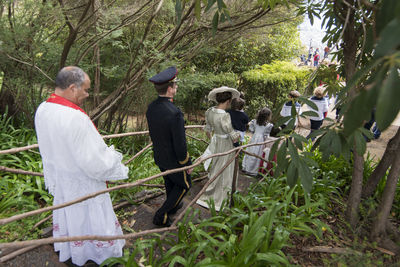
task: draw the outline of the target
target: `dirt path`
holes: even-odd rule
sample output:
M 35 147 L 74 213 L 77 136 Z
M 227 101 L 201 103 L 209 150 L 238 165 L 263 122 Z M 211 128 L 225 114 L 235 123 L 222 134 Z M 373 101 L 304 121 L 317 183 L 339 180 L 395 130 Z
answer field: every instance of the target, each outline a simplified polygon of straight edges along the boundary
M 376 140 L 374 139 L 367 143 L 367 152 L 364 156 L 366 158 L 369 154 L 372 159 L 376 162 L 380 160 L 385 152 L 386 146 L 389 141 L 396 133 L 400 125 L 400 112 L 399 114 L 390 127 L 383 131 L 379 139 Z M 300 118 L 300 127 L 296 130 L 300 134 L 304 136 L 308 135 L 310 127 L 310 122 L 308 119 Z M 332 103 L 329 108 L 328 117 L 335 120 L 335 112 L 336 111 L 332 110 L 334 106 Z M 330 122 L 324 121 L 324 126 Z

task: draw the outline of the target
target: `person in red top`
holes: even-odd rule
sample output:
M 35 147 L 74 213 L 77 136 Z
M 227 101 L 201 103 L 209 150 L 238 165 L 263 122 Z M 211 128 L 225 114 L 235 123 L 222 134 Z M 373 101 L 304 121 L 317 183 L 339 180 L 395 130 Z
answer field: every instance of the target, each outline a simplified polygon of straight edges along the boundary
M 320 57 L 319 53 L 316 53 L 314 56 L 314 67 L 317 67 L 319 63 Z

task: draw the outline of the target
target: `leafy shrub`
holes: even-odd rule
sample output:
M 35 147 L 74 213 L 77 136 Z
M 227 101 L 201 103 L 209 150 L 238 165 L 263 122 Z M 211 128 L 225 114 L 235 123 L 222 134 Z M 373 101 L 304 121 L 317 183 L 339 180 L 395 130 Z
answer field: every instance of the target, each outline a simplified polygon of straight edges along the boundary
M 261 97 L 265 99 L 265 103 L 270 105 L 270 108 L 275 109 L 279 108 L 287 98 L 288 93 L 292 90 L 297 90 L 303 94 L 310 71 L 308 68 L 303 68 L 297 67 L 292 63 L 288 62 L 274 61 L 272 64 L 260 66 L 254 69 L 242 73 L 242 79 L 239 87 L 245 94 L 245 99 L 252 101 Z M 246 111 L 252 118 L 262 106 L 255 107 L 255 104 L 251 104 Z M 259 104 L 263 104 L 262 101 L 258 101 Z
M 194 114 L 199 111 L 204 110 L 208 107 L 208 102 L 207 97 L 209 92 L 214 88 L 222 86 L 226 86 L 236 88 L 237 86 L 237 76 L 233 73 L 221 73 L 217 74 L 209 73 L 189 73 L 185 74 L 180 74 L 179 79 L 182 81 L 178 83 L 178 91 L 174 99 L 176 105 L 182 107 L 185 113 L 189 113 Z

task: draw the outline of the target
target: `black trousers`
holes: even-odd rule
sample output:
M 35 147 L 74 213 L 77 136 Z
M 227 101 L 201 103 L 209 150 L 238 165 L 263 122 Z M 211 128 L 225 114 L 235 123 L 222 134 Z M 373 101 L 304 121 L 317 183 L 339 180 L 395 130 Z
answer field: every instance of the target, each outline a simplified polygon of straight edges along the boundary
M 168 217 L 168 213 L 177 206 L 179 205 L 183 198 L 191 187 L 191 176 L 184 171 L 181 172 L 170 174 L 163 177 L 164 178 L 166 193 L 166 199 L 162 206 L 156 211 L 155 218 L 164 223 L 166 223 Z M 165 169 L 160 168 L 161 172 L 166 171 Z
M 323 124 L 323 120 L 311 120 L 310 118 L 310 126 L 311 130 L 309 134 L 306 138 L 309 139 L 312 132 L 319 129 L 322 125 Z M 315 138 L 312 138 L 312 140 L 313 142 Z

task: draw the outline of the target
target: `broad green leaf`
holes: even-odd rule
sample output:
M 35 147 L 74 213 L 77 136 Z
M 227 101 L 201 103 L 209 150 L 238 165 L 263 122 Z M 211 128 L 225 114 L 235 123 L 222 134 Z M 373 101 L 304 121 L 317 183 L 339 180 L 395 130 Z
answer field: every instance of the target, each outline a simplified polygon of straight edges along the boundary
M 195 3 L 195 13 L 197 20 L 200 20 L 201 16 L 201 0 L 196 0 Z
M 331 148 L 331 150 L 336 157 L 339 157 L 341 153 L 342 148 L 341 141 L 341 140 L 338 133 L 334 131 L 332 131 L 333 135 L 332 133 Z
M 212 22 L 212 33 L 214 37 L 216 32 L 217 31 L 219 19 L 219 15 L 218 11 L 216 11 L 213 17 Z
M 308 141 L 305 137 L 296 133 L 292 133 L 294 134 L 290 135 L 296 139 L 298 139 L 300 142 L 307 143 Z
M 172 259 L 169 265 L 167 265 L 172 267 L 177 265 L 175 264 L 178 263 L 179 263 L 183 265 L 183 266 L 187 266 L 187 260 L 181 256 L 177 255 L 175 255 Z
M 281 144 L 279 149 L 277 153 L 277 166 L 276 171 L 274 174 L 276 177 L 279 176 L 282 171 L 286 170 L 287 164 L 288 164 L 287 153 L 287 143 L 290 141 L 286 140 L 285 141 L 285 142 Z
M 301 183 L 304 189 L 307 193 L 310 193 L 312 188 L 313 177 L 311 172 L 308 166 L 305 162 L 301 161 L 298 167 L 298 170 Z
M 216 0 L 208 0 L 206 9 L 205 10 L 206 13 L 209 9 L 210 10 L 211 7 L 215 4 Z
M 223 0 L 217 0 L 218 8 L 220 11 L 225 8 L 226 8 L 226 6 Z
M 270 150 L 269 156 L 268 160 L 271 161 L 272 161 L 275 155 L 277 150 L 280 143 L 280 140 L 276 140 L 272 146 Z
M 361 131 L 357 130 L 359 131 L 354 132 L 354 139 L 356 150 L 358 155 L 362 156 L 365 153 L 366 149 L 366 141 L 364 137 L 361 132 Z
M 328 159 L 331 153 L 331 139 L 332 139 L 334 134 L 332 131 L 328 131 L 321 139 L 320 146 L 319 144 L 320 149 L 323 154 L 323 158 L 321 158 L 325 161 Z
M 389 74 L 381 89 L 379 92 L 379 96 L 377 101 L 376 114 L 376 119 L 379 129 L 382 131 L 389 127 L 392 122 L 396 117 L 399 112 L 400 108 L 400 79 L 397 67 L 393 67 L 389 72 Z
M 306 112 L 302 112 L 301 115 L 303 117 L 308 116 L 312 116 L 317 117 L 318 115 L 318 113 L 314 111 L 304 111 Z
M 290 136 L 294 137 L 293 140 L 296 147 L 300 150 L 304 149 L 303 148 L 303 143 L 301 140 L 303 139 L 299 139 L 296 135 L 295 137 L 293 134 Z M 306 139 L 303 137 L 305 141 L 303 142 L 305 143 L 307 143 L 307 139 Z
M 347 137 L 354 131 L 358 128 L 361 127 L 365 120 L 367 120 L 371 116 L 371 112 L 374 104 L 370 104 L 372 99 L 372 101 L 377 100 L 373 97 L 377 94 L 377 87 L 375 86 L 368 91 L 364 90 L 349 104 L 349 108 L 345 112 L 344 121 L 343 119 L 344 127 L 344 133 Z
M 281 125 L 290 120 L 291 118 L 291 116 L 285 116 L 287 117 L 283 117 L 279 119 L 276 123 L 276 125 L 280 126 Z
M 400 9 L 399 11 L 400 5 L 398 0 L 384 0 L 386 1 L 382 1 L 382 5 L 378 12 L 376 23 L 377 25 L 377 29 L 378 35 L 396 15 L 399 15 Z
M 381 57 L 385 55 L 391 54 L 400 44 L 400 18 L 396 18 L 390 22 L 383 30 L 380 37 L 380 40 L 377 45 L 375 51 L 376 52 L 375 56 L 377 57 Z
M 308 10 L 308 17 L 310 21 L 310 24 L 313 25 L 314 21 L 313 15 L 312 14 L 310 10 Z
M 376 68 L 378 65 L 382 63 L 384 59 L 380 57 L 380 59 L 372 61 L 369 63 L 364 67 L 358 71 L 351 77 L 350 81 L 347 81 L 346 85 L 339 93 L 338 97 L 341 99 L 347 97 L 347 93 L 355 86 L 361 82 L 370 72 L 371 70 Z
M 310 157 L 312 157 L 312 153 L 306 152 L 304 152 L 304 157 L 302 157 L 302 160 L 308 164 L 306 165 L 313 167 L 318 168 L 319 166 L 317 162 L 313 159 Z
M 291 157 L 292 162 L 294 162 L 298 167 L 299 161 L 299 157 L 298 152 L 294 145 L 293 144 L 289 139 L 287 143 L 288 145 L 289 153 Z
M 293 102 L 292 100 L 291 113 L 291 117 L 295 117 L 297 114 L 296 106 Z
M 317 130 L 314 130 L 309 136 L 309 138 L 313 138 L 318 136 L 321 135 L 321 134 L 326 132 L 326 128 L 321 128 Z
M 285 258 L 276 254 L 272 253 L 257 253 L 256 256 L 257 261 L 264 261 L 270 263 L 266 266 L 279 266 L 282 264 L 286 266 L 290 265 L 290 262 Z
M 223 13 L 228 21 L 232 23 L 232 20 L 229 13 L 228 9 L 225 9 L 224 8 Z
M 299 97 L 298 100 L 306 104 L 310 107 L 315 110 L 318 110 L 318 108 L 316 104 L 310 100 L 304 97 Z
M 292 160 L 289 164 L 289 166 L 287 172 L 287 182 L 288 184 L 291 188 L 296 185 L 296 184 L 298 177 L 298 173 L 297 168 L 293 161 Z
M 181 0 L 176 0 L 175 9 L 176 14 L 177 18 L 177 24 L 180 24 L 181 20 L 182 12 L 182 5 Z
M 341 154 L 345 159 L 346 161 L 350 161 L 351 157 L 351 151 L 350 146 L 348 140 L 349 139 L 346 139 L 342 132 L 340 133 L 339 134 L 339 138 L 340 136 L 342 146 L 342 150 Z
M 221 23 L 225 22 L 226 18 L 225 17 L 225 13 L 221 13 L 219 20 L 219 23 Z
M 290 120 L 286 127 L 284 127 L 286 128 L 282 130 L 285 131 L 287 127 L 288 130 L 293 130 L 295 126 L 295 121 L 296 123 L 295 119 L 291 119 L 293 120 Z

